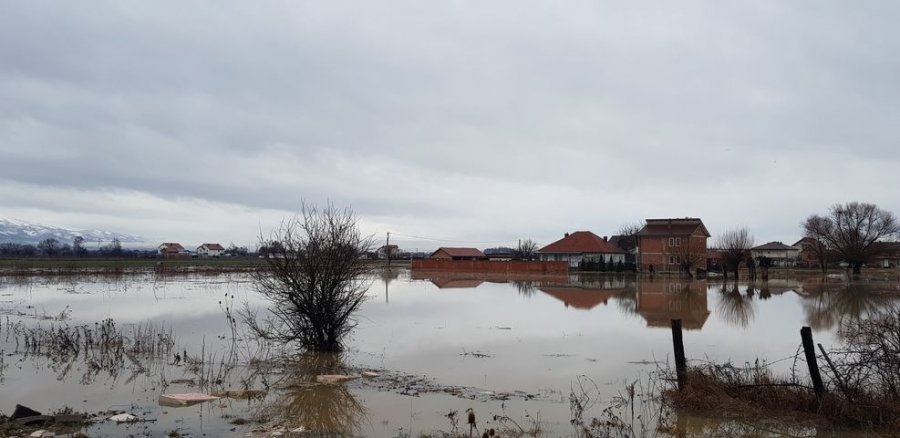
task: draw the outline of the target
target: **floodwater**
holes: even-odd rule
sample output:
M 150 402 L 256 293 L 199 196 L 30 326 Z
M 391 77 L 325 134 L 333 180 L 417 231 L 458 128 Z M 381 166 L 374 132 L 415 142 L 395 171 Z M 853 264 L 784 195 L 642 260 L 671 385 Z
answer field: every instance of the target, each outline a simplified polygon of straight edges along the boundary
M 526 430 L 539 426 L 546 436 L 574 436 L 570 393 L 590 396 L 584 417 L 596 416 L 633 382 L 647 382 L 648 376 L 672 360 L 671 319 L 683 320 L 685 351 L 690 360 L 731 361 L 737 365 L 765 359 L 778 373 L 789 373 L 800 342 L 800 327 L 811 326 L 817 343 L 839 346 L 838 327 L 900 300 L 900 282 L 849 283 L 840 279 L 776 279 L 751 285 L 670 278 L 638 279 L 622 276 L 564 276 L 517 280 L 395 270 L 375 275 L 346 352 L 341 358 L 304 356 L 288 366 L 268 361 L 274 348 L 251 341 L 236 314 L 244 305 L 265 312 L 266 301 L 254 292 L 249 276 L 243 274 L 162 276 L 152 274 L 78 277 L 0 277 L 0 412 L 10 415 L 16 403 L 47 413 L 65 407 L 88 413 L 123 411 L 147 421 L 129 424 L 100 421 L 83 430 L 90 436 L 165 435 L 172 431 L 195 436 L 244 436 L 251 431 L 263 436 L 279 427 L 358 436 L 417 436 L 457 430 L 467 432 L 466 410 L 474 410 L 481 432 L 487 428 Z M 111 359 L 98 352 L 60 357 L 26 345 L 26 333 L 39 333 L 34 329 L 97 328 L 96 324 L 111 318 L 125 338 L 155 343 L 156 347 Z M 160 406 L 160 394 L 248 389 L 267 391 L 258 397 L 223 399 L 186 407 Z M 345 372 L 378 371 L 379 378 L 353 380 L 345 385 L 316 385 L 313 376 L 337 370 Z

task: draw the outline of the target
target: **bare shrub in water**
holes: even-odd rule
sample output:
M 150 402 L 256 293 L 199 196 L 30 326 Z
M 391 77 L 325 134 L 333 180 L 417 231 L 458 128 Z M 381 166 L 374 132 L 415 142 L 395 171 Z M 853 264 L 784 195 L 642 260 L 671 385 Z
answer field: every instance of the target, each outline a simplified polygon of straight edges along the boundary
M 851 398 L 881 398 L 892 401 L 900 407 L 900 306 L 894 304 L 887 308 L 873 312 L 867 318 L 851 321 L 844 325 L 839 333 L 847 346 L 834 353 L 837 370 L 843 380 L 840 384 Z
M 364 300 L 368 285 L 366 278 L 372 267 L 366 262 L 365 256 L 372 246 L 372 238 L 361 236 L 353 210 L 347 209 L 339 210 L 330 205 L 321 211 L 314 206 L 303 204 L 300 214 L 282 223 L 268 239 L 261 239 L 268 268 L 254 273 L 253 278 L 256 290 L 272 302 L 263 321 L 259 321 L 255 312 L 246 307 L 242 313 L 246 322 L 255 333 L 266 339 L 295 345 L 303 351 L 342 351 L 342 340 L 357 326 L 353 316 Z

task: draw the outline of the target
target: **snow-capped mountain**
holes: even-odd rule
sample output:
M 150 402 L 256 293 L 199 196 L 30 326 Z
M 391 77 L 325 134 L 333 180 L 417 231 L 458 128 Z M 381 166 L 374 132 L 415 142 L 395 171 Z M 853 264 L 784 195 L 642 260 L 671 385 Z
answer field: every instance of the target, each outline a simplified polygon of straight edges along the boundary
M 128 234 L 97 230 L 85 230 L 70 228 L 47 226 L 0 216 L 0 243 L 8 242 L 26 244 L 36 244 L 47 238 L 54 238 L 63 243 L 71 243 L 76 237 L 80 236 L 84 238 L 85 242 L 109 242 L 116 238 L 123 243 L 130 243 L 145 242 L 142 237 Z

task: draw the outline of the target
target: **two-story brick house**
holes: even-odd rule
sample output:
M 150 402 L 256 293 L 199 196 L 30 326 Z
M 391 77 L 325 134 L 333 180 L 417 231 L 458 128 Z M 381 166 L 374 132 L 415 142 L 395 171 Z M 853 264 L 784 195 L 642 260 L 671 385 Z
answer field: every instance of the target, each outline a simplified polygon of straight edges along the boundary
M 710 234 L 700 218 L 668 218 L 666 219 L 647 219 L 645 225 L 638 234 L 638 250 L 637 255 L 638 265 L 643 272 L 676 272 L 683 271 L 686 265 L 690 265 L 693 270 L 707 268 L 707 241 Z

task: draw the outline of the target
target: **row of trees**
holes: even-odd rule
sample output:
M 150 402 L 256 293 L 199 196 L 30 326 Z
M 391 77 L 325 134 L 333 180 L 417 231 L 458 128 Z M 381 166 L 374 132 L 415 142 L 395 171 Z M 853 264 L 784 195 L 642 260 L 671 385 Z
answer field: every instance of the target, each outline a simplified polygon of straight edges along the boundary
M 857 202 L 850 202 L 843 204 L 834 204 L 825 215 L 813 214 L 803 221 L 802 226 L 805 249 L 812 253 L 823 273 L 831 262 L 845 262 L 855 275 L 861 273 L 861 268 L 883 252 L 885 247 L 878 243 L 900 236 L 900 225 L 893 213 L 879 208 L 876 204 Z M 765 276 L 771 261 L 765 258 L 754 260 L 749 251 L 755 244 L 754 238 L 745 227 L 727 231 L 717 238 L 715 245 L 722 253 L 723 271 L 727 279 L 728 271 L 732 271 L 737 280 L 739 266 L 743 264 L 751 277 L 755 279 L 757 267 L 763 269 Z
M 121 243 L 118 239 L 114 239 L 109 243 L 92 250 L 85 247 L 85 241 L 83 237 L 77 236 L 70 245 L 55 238 L 47 238 L 35 245 L 18 243 L 0 243 L 0 257 L 125 257 L 144 257 L 155 256 L 156 250 L 144 250 L 126 249 L 122 247 Z M 241 257 L 252 255 L 246 247 L 238 247 L 232 243 L 225 249 L 224 253 L 229 256 Z
M 830 254 L 837 254 L 842 262 L 846 262 L 855 274 L 859 274 L 863 265 L 869 262 L 884 249 L 877 242 L 897 237 L 900 233 L 900 225 L 893 213 L 879 208 L 874 204 L 855 202 L 843 204 L 834 204 L 825 216 L 815 214 L 810 216 L 802 223 L 804 239 L 807 238 L 808 248 L 813 252 L 824 272 Z
M 5 242 L 7 243 L 0 243 L 0 257 L 33 257 L 37 256 L 52 257 L 81 257 L 90 255 L 111 256 L 123 256 L 130 252 L 123 249 L 119 240 L 115 239 L 110 243 L 92 251 L 87 249 L 84 245 L 85 241 L 83 237 L 79 236 L 73 240 L 72 244 L 61 242 L 57 239 L 53 238 L 48 238 L 41 241 L 37 245 Z

